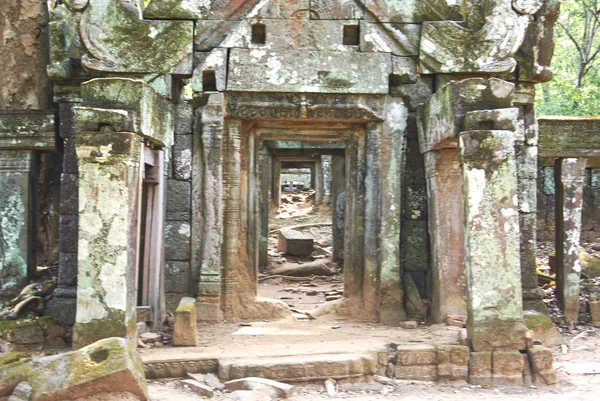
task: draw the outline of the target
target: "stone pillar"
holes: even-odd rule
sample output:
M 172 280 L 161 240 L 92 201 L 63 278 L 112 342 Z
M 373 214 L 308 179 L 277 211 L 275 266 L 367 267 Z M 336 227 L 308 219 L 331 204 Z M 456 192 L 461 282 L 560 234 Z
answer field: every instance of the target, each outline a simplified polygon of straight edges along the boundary
M 271 192 L 273 207 L 280 207 L 281 197 L 281 162 L 278 157 L 274 157 L 272 163 L 272 192 Z
M 379 153 L 381 149 L 382 139 L 382 123 L 367 123 L 366 142 L 365 189 L 364 250 L 363 291 L 363 309 L 367 318 L 376 317 L 381 301 L 379 289 L 380 278 L 379 271 L 381 260 L 380 248 L 381 244 L 381 199 L 382 195 L 381 180 L 381 158 Z
M 344 194 L 346 182 L 345 171 L 345 158 L 342 156 L 333 156 L 332 161 L 332 247 L 332 260 L 337 261 L 343 259 L 344 241 L 344 227 L 345 195 L 340 199 L 340 195 Z
M 201 213 L 193 212 L 193 226 L 202 231 L 201 252 L 201 262 L 198 289 L 197 306 L 198 320 L 203 321 L 214 322 L 222 320 L 221 301 L 221 280 L 222 258 L 223 224 L 223 131 L 224 127 L 223 112 L 223 96 L 215 94 L 210 96 L 208 104 L 205 108 L 201 117 L 201 131 L 199 148 L 202 177 L 202 185 L 194 184 L 194 188 L 202 188 L 198 191 L 194 190 L 193 194 L 201 199 Z
M 586 163 L 586 158 L 561 158 L 556 160 L 555 169 L 556 199 L 555 233 L 556 237 L 556 273 L 557 295 L 566 323 L 571 326 L 578 321 L 581 266 L 579 260 L 579 250 L 581 230 L 581 220 L 583 204 L 583 191 Z
M 323 155 L 321 158 L 322 169 L 323 181 L 323 201 L 322 199 L 323 204 L 331 204 L 332 200 L 332 155 Z
M 401 321 L 406 320 L 406 312 L 404 306 L 404 292 L 401 278 L 400 251 L 402 182 L 406 143 L 404 135 L 407 127 L 408 111 L 401 99 L 388 99 L 385 121 L 382 125 L 382 129 L 378 152 L 380 161 L 381 199 L 380 217 L 381 222 L 380 231 L 380 279 L 379 290 L 381 299 L 379 321 L 384 324 L 397 325 Z
M 325 197 L 324 190 L 324 178 L 323 169 L 322 156 L 317 156 L 314 167 L 314 173 L 315 180 L 314 178 L 315 183 L 314 187 L 315 191 L 315 205 L 322 205 L 324 201 Z
M 424 154 L 427 179 L 429 230 L 431 245 L 433 289 L 431 313 L 433 321 L 437 323 L 444 322 L 448 314 L 467 316 L 466 291 L 465 252 L 464 245 L 464 209 L 463 205 L 461 172 L 458 157 L 457 149 L 440 149 L 428 151 Z
M 142 184 L 139 160 L 142 145 L 141 137 L 134 133 L 96 132 L 78 132 L 76 147 L 79 167 L 79 220 L 77 313 L 73 333 L 73 348 L 79 348 L 106 337 L 124 337 L 135 341 L 136 335 L 136 304 L 135 281 L 138 258 L 138 204 Z
M 33 212 L 35 157 L 33 151 L 27 150 L 0 150 L 0 200 L 0 239 L 1 243 L 0 252 L 0 286 L 2 287 L 11 282 L 17 285 L 16 292 L 26 285 L 29 277 L 35 270 L 34 240 L 35 236 L 35 220 L 33 216 Z
M 467 327 L 473 350 L 480 351 L 511 349 L 526 349 L 525 335 L 527 330 L 523 322 L 520 259 L 519 246 L 520 242 L 516 166 L 514 147 L 515 133 L 511 131 L 465 131 L 459 135 L 459 151 L 462 170 L 465 217 L 465 242 L 469 306 Z
M 76 136 L 74 121 L 73 108 L 77 103 L 59 103 L 59 135 L 63 143 L 63 161 L 60 191 L 59 258 L 58 285 L 54 292 L 53 297 L 46 307 L 46 313 L 54 317 L 64 325 L 73 325 L 75 321 L 76 311 L 77 283 L 77 249 L 78 227 L 78 173 L 77 158 L 75 146 Z
M 271 184 L 272 179 L 271 175 L 272 171 L 272 163 L 273 157 L 268 148 L 263 141 L 261 145 L 259 166 L 260 172 L 259 171 L 260 191 L 258 196 L 259 206 L 260 229 L 259 236 L 259 255 L 258 266 L 261 271 L 268 265 L 268 237 L 269 203 L 269 187 Z

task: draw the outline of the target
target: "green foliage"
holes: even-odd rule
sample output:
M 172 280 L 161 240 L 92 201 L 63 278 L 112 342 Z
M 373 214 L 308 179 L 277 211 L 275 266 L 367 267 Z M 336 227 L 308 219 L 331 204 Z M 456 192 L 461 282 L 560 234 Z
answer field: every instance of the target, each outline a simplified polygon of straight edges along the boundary
M 538 115 L 600 115 L 600 56 L 600 0 L 564 0 L 561 6 L 561 14 L 555 28 L 555 50 L 552 64 L 554 72 L 554 76 L 551 82 L 542 84 L 538 91 L 536 102 Z

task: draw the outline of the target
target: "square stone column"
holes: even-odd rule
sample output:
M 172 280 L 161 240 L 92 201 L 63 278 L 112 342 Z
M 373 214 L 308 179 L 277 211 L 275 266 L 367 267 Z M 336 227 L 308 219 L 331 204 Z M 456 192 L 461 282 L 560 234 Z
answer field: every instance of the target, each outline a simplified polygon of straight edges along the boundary
M 213 322 L 222 320 L 221 303 L 221 284 L 223 225 L 223 132 L 224 127 L 223 112 L 223 95 L 210 95 L 208 104 L 205 108 L 201 118 L 201 132 L 197 133 L 200 139 L 199 150 L 199 163 L 202 167 L 199 172 L 203 177 L 194 177 L 194 199 L 201 199 L 201 204 L 194 210 L 193 223 L 194 229 L 202 233 L 199 243 L 201 249 L 200 254 L 200 267 L 198 288 L 197 305 L 198 320 Z
M 140 137 L 134 133 L 114 133 L 84 132 L 78 133 L 77 152 L 79 167 L 79 224 L 77 313 L 73 333 L 73 348 L 79 348 L 106 337 L 123 337 L 134 340 L 136 336 L 136 290 L 135 281 L 138 258 L 138 203 L 142 183 L 139 165 L 140 153 L 143 145 Z
M 332 244 L 333 242 L 332 259 L 337 261 L 343 258 L 344 242 L 344 226 L 345 204 L 345 187 L 346 183 L 345 164 L 345 156 L 333 156 L 332 161 L 332 220 L 333 224 L 332 229 Z
M 582 219 L 583 199 L 583 192 L 586 163 L 586 158 L 561 158 L 556 160 L 555 167 L 556 199 L 555 233 L 556 239 L 556 286 L 558 300 L 566 323 L 571 327 L 579 318 L 579 302 L 581 266 L 579 260 L 579 251 Z
M 437 323 L 444 322 L 448 314 L 467 316 L 464 238 L 464 212 L 462 190 L 462 180 L 457 149 L 439 149 L 424 153 L 426 171 L 427 175 L 429 230 L 432 252 L 433 279 L 432 320 Z
M 459 137 L 459 152 L 462 171 L 465 218 L 465 241 L 468 300 L 468 318 L 467 327 L 473 351 L 489 351 L 507 349 L 526 349 L 526 329 L 523 319 L 520 260 L 520 237 L 517 186 L 516 162 L 514 146 L 515 133 L 511 131 L 482 131 L 463 131 Z

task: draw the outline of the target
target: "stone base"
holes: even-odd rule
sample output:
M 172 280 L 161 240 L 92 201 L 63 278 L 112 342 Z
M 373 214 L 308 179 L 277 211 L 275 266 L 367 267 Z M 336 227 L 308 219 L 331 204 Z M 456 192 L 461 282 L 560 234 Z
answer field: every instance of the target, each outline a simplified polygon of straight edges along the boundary
M 526 334 L 528 330 L 522 320 L 511 320 L 489 319 L 486 321 L 478 322 L 475 328 L 471 325 L 467 326 L 472 348 L 475 351 L 519 350 L 525 350 L 527 346 Z
M 557 330 L 549 317 L 536 311 L 524 311 L 524 321 L 526 325 L 533 333 L 533 339 L 541 342 L 544 346 L 552 348 L 563 343 L 563 337 Z
M 223 316 L 220 305 L 219 303 L 209 302 L 205 302 L 201 299 L 197 299 L 197 305 L 196 303 L 197 313 L 197 321 L 202 322 L 215 323 L 223 321 Z

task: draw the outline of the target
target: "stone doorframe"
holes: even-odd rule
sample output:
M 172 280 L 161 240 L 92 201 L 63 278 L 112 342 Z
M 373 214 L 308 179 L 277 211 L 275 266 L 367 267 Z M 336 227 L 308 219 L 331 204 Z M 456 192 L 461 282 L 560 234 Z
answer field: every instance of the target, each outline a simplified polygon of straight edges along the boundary
M 257 293 L 258 252 L 260 219 L 257 193 L 260 186 L 260 140 L 320 140 L 346 141 L 346 209 L 347 223 L 344 242 L 345 256 L 344 277 L 346 310 L 359 317 L 395 324 L 406 317 L 403 304 L 403 293 L 400 277 L 399 239 L 400 235 L 400 195 L 404 134 L 408 112 L 402 100 L 384 96 L 303 94 L 265 94 L 228 93 L 210 95 L 206 105 L 197 111 L 201 130 L 197 135 L 199 155 L 195 162 L 198 173 L 205 173 L 196 179 L 193 192 L 199 196 L 193 201 L 193 225 L 203 232 L 191 247 L 200 251 L 195 256 L 198 268 L 198 319 L 204 321 L 217 321 L 223 318 L 259 317 L 261 313 Z

